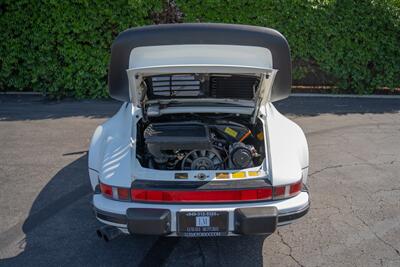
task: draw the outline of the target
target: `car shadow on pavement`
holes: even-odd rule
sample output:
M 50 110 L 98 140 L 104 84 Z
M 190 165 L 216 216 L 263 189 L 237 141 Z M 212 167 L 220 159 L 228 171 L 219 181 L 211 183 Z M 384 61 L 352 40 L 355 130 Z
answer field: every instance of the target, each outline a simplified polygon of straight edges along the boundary
M 91 190 L 87 168 L 87 156 L 85 155 L 74 161 L 59 171 L 44 187 L 33 202 L 29 215 L 24 222 L 18 224 L 1 234 L 0 245 L 1 256 L 0 265 L 13 266 L 34 266 L 49 265 L 53 266 L 68 265 L 134 265 L 146 254 L 147 250 L 156 241 L 156 237 L 139 237 L 122 236 L 112 242 L 107 243 L 99 239 L 95 232 L 100 225 L 94 216 L 90 202 Z
M 167 260 L 165 266 L 180 266 L 184 267 L 191 266 L 263 266 L 263 246 L 266 236 L 262 235 L 258 235 L 254 236 L 224 237 L 202 238 L 189 238 L 181 239 Z
M 16 95 L 0 95 L 0 121 L 27 121 L 49 119 L 55 119 L 71 117 L 108 118 L 117 112 L 122 103 L 114 100 L 80 100 L 82 101 L 64 99 L 63 101 L 49 100 L 41 96 L 34 96 L 24 95 L 20 96 Z
M 18 224 L 1 234 L 0 245 L 1 258 L 0 265 L 12 266 L 71 265 L 122 265 L 145 266 L 164 265 L 171 266 L 187 265 L 191 266 L 234 265 L 238 266 L 245 262 L 251 262 L 255 265 L 262 265 L 262 249 L 264 237 L 241 237 L 187 239 L 171 238 L 161 238 L 150 236 L 121 236 L 107 243 L 97 237 L 95 230 L 102 225 L 95 219 L 90 202 L 92 192 L 87 171 L 87 155 L 84 155 L 61 169 L 44 187 L 34 201 L 26 220 Z

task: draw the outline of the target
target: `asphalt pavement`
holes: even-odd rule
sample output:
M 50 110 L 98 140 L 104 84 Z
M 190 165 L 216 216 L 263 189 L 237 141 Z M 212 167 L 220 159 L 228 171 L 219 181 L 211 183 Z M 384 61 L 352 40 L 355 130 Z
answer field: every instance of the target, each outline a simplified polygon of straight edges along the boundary
M 217 238 L 165 238 L 134 236 L 124 236 L 107 243 L 97 238 L 95 231 L 100 225 L 93 216 L 90 204 L 90 189 L 87 171 L 87 148 L 94 129 L 118 110 L 120 103 L 112 101 L 67 101 L 59 102 L 47 101 L 35 96 L 2 96 L 0 98 L 0 266 L 165 266 L 388 266 L 400 266 L 400 99 L 359 99 L 355 98 L 295 97 L 276 103 L 277 108 L 302 127 L 308 139 L 310 152 L 310 169 L 308 183 L 312 200 L 311 210 L 303 219 L 291 225 L 283 227 L 270 236 L 229 237 Z

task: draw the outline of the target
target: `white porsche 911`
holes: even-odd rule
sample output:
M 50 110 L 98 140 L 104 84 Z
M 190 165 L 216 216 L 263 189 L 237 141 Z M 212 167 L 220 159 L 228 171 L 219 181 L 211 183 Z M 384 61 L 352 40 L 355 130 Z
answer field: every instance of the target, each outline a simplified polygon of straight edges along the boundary
M 278 112 L 271 103 L 289 96 L 291 88 L 291 66 L 289 46 L 285 38 L 277 31 L 261 27 L 221 24 L 175 24 L 151 26 L 130 29 L 119 34 L 112 46 L 108 83 L 111 97 L 123 102 L 119 111 L 110 119 L 96 129 L 90 145 L 89 156 L 89 172 L 91 184 L 94 191 L 92 202 L 97 219 L 105 225 L 96 232 L 107 241 L 121 234 L 140 234 L 190 237 L 236 235 L 271 234 L 280 226 L 289 223 L 307 214 L 310 204 L 309 194 L 305 185 L 308 171 L 308 148 L 305 136 L 301 128 Z

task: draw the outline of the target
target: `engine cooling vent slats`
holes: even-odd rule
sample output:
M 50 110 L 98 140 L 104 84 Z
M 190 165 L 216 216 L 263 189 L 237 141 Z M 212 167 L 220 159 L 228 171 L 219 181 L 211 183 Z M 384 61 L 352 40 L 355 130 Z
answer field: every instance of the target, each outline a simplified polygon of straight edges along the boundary
M 194 75 L 188 75 L 177 75 L 159 76 L 155 76 L 151 77 L 152 93 L 154 96 L 173 97 L 192 97 L 201 96 L 202 94 L 200 81 L 196 79 Z
M 148 77 L 146 82 L 150 89 L 148 93 L 151 98 L 172 98 L 187 97 L 191 98 L 202 97 L 223 98 L 244 99 L 248 100 L 253 99 L 256 88 L 258 88 L 259 78 L 245 75 L 232 75 L 210 74 L 176 74 L 174 75 L 165 75 Z
M 210 87 L 211 97 L 220 98 L 224 98 L 247 99 L 252 99 L 254 95 L 254 91 L 258 84 L 258 79 L 254 77 L 242 76 L 210 76 Z

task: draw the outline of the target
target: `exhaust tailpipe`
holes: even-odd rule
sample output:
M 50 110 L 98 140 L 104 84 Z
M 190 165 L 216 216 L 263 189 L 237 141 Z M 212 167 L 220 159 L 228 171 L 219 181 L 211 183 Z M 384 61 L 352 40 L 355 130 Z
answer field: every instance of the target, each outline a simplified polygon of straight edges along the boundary
M 102 239 L 106 242 L 108 242 L 114 239 L 123 233 L 115 226 L 110 226 L 106 225 L 108 226 L 104 226 L 96 230 L 97 236 Z

